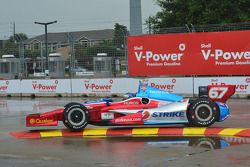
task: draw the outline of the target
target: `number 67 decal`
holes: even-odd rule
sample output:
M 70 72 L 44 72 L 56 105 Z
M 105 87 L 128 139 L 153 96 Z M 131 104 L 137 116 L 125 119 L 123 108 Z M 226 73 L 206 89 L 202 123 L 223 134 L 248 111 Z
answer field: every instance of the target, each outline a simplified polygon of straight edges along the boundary
M 221 86 L 223 85 L 218 86 L 210 85 L 208 87 L 208 95 L 211 100 L 215 101 L 224 102 L 222 103 L 226 102 L 227 99 L 232 96 L 235 92 L 235 85 L 225 85 Z
M 228 87 L 212 87 L 209 91 L 209 97 L 212 99 L 219 99 L 223 98 L 226 93 L 227 93 L 228 89 Z

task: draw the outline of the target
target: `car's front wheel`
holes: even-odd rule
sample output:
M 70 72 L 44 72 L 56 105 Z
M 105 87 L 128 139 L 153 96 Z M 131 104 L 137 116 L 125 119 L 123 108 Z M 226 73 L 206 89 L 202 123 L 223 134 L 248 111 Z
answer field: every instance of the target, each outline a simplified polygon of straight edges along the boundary
M 197 100 L 191 103 L 188 112 L 188 119 L 191 125 L 194 126 L 200 126 L 204 127 L 212 125 L 218 118 L 219 111 L 217 105 L 209 99 L 201 98 L 202 99 L 197 99 Z
M 63 122 L 66 127 L 74 131 L 80 131 L 84 129 L 87 126 L 88 122 L 88 118 L 89 116 L 87 108 L 81 104 L 77 103 L 70 103 L 65 106 L 65 107 L 63 115 Z

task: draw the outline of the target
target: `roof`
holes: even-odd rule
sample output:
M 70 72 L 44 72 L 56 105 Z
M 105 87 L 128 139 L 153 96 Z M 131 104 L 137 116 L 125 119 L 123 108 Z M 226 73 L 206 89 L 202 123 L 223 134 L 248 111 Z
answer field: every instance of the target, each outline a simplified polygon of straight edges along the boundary
M 67 32 L 52 33 L 48 33 L 48 41 L 49 43 L 56 42 L 58 43 L 59 42 L 65 43 L 72 39 L 69 38 L 73 38 L 74 41 L 78 41 L 82 39 L 86 39 L 90 41 L 105 40 L 109 39 L 113 39 L 114 34 L 114 30 L 112 29 L 105 29 L 103 30 L 99 30 L 85 31 Z M 35 40 L 42 42 L 45 42 L 45 34 L 30 38 L 25 42 L 29 43 Z

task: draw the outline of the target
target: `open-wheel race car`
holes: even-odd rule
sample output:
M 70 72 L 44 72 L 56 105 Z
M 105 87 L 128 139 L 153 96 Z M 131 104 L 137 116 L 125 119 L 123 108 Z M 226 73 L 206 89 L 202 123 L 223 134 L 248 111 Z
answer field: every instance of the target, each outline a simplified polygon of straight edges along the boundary
M 47 112 L 38 114 L 31 114 L 26 117 L 26 127 L 49 126 L 58 126 L 58 121 L 62 121 L 67 128 L 74 131 L 79 131 L 84 129 L 88 124 L 108 126 L 126 125 L 154 125 L 177 124 L 186 124 L 192 126 L 209 126 L 218 121 L 220 122 L 225 120 L 230 115 L 229 107 L 225 104 L 228 98 L 232 96 L 235 92 L 235 85 L 212 85 L 199 87 L 199 97 L 194 99 L 185 99 L 181 96 L 162 90 L 148 86 L 147 82 L 141 81 L 138 90 L 135 94 L 130 93 L 126 94 L 126 99 L 115 103 L 111 98 L 103 98 L 97 101 L 78 103 L 73 102 L 69 103 L 62 108 Z

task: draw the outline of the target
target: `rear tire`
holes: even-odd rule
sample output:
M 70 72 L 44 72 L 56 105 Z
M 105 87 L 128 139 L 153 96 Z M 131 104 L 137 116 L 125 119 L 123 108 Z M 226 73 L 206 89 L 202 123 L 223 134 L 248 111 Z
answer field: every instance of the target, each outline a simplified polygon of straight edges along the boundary
M 66 105 L 63 114 L 63 122 L 66 127 L 71 130 L 76 131 L 80 131 L 84 129 L 87 126 L 89 117 L 89 113 L 86 107 L 81 104 L 77 103 L 70 103 Z
M 202 99 L 198 99 L 191 103 L 191 104 L 188 111 L 188 119 L 192 127 L 193 126 L 206 127 L 212 125 L 217 120 L 219 115 L 219 111 L 217 105 L 209 99 L 201 98 Z

